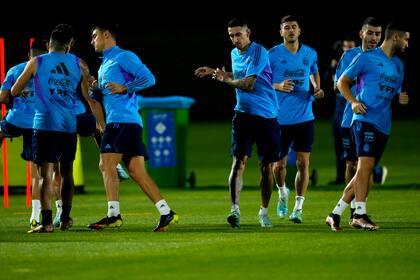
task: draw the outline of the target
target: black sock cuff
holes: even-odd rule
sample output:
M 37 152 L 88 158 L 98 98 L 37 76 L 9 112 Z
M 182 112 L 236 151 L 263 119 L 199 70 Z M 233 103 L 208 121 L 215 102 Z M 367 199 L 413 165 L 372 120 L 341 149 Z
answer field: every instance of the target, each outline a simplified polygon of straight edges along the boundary
M 70 213 L 72 206 L 63 205 L 62 208 L 62 213 L 60 217 L 60 220 L 64 222 L 69 222 L 70 218 Z
M 52 210 L 41 210 L 42 220 L 41 224 L 44 226 L 46 226 L 52 224 Z

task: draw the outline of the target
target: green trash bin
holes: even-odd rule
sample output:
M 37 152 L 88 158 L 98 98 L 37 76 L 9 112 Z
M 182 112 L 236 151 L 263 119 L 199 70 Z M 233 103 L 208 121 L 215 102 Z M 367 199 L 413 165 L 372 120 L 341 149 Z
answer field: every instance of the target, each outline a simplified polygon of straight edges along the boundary
M 189 109 L 194 102 L 194 98 L 180 96 L 158 97 L 146 97 L 138 96 L 138 103 L 143 121 L 143 140 L 148 149 L 149 159 L 146 163 L 146 168 L 159 187 L 173 187 L 182 188 L 186 186 L 186 182 L 190 180 L 190 185 L 194 186 L 196 177 L 192 174 L 187 180 L 187 150 L 189 117 Z

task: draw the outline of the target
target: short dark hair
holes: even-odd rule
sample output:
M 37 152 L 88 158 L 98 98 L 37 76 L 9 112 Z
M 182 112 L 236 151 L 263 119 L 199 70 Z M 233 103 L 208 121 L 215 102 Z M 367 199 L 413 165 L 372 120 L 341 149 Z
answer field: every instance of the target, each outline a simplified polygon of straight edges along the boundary
M 30 49 L 33 49 L 45 51 L 47 50 L 47 41 L 43 39 L 37 38 L 36 38 L 31 42 Z
M 91 34 L 96 29 L 98 29 L 102 31 L 106 31 L 110 32 L 111 36 L 115 39 L 118 32 L 119 26 L 118 24 L 108 23 L 100 23 L 94 25 L 91 30 Z
M 287 15 L 283 17 L 280 22 L 280 26 L 286 22 L 289 22 L 293 21 L 298 22 L 298 20 L 296 16 L 291 15 Z
M 343 36 L 341 41 L 343 42 L 346 41 L 351 41 L 356 42 L 355 36 L 352 34 L 348 33 Z
M 232 28 L 233 27 L 238 27 L 238 26 L 242 27 L 247 26 L 247 22 L 243 19 L 238 18 L 235 18 L 231 19 L 228 23 L 228 27 Z
M 366 25 L 369 25 L 377 27 L 381 27 L 382 25 L 382 24 L 378 18 L 374 17 L 369 17 L 365 19 L 362 25 L 362 27 Z
M 397 34 L 401 36 L 406 32 L 409 32 L 409 29 L 407 25 L 401 22 L 393 21 L 391 21 L 387 26 L 385 32 L 385 40 L 387 40 L 391 38 L 395 33 L 399 33 Z
M 51 33 L 50 37 L 50 41 L 51 41 L 55 44 L 62 47 L 65 45 L 69 44 L 74 37 L 74 31 L 72 26 L 68 24 L 58 24 Z

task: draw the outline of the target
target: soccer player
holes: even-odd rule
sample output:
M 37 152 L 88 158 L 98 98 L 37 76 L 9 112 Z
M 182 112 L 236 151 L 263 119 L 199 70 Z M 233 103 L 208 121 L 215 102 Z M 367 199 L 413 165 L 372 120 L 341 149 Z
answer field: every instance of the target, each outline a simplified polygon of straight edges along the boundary
M 273 173 L 278 188 L 279 198 L 277 208 L 277 214 L 281 219 L 288 214 L 288 198 L 289 190 L 285 184 L 287 156 L 290 146 L 296 153 L 296 163 L 297 169 L 295 183 L 296 196 L 294 209 L 289 217 L 290 222 L 302 223 L 302 207 L 309 180 L 309 161 L 314 135 L 314 116 L 312 110 L 312 103 L 314 99 L 323 98 L 324 94 L 320 84 L 320 77 L 317 65 L 317 54 L 315 50 L 299 42 L 301 31 L 297 17 L 288 14 L 281 19 L 280 28 L 280 34 L 283 39 L 283 43 L 276 46 L 269 50 L 270 63 L 273 73 L 273 86 L 276 90 L 279 106 L 278 117 L 281 133 L 281 159 L 274 164 Z M 310 82 L 313 86 L 314 92 L 310 92 Z
M 345 181 L 345 172 L 346 162 L 343 157 L 342 138 L 342 129 L 341 125 L 343 117 L 343 113 L 346 105 L 346 101 L 338 91 L 335 95 L 335 107 L 333 119 L 333 127 L 334 145 L 336 161 L 336 176 L 335 180 L 328 183 L 330 185 L 339 184 L 343 184 Z M 334 89 L 336 69 L 338 65 L 340 58 L 344 52 L 352 48 L 356 47 L 356 42 L 348 37 L 345 38 L 345 39 L 337 41 L 334 45 L 332 55 L 326 75 L 325 80 L 329 83 L 331 80 L 332 84 L 331 88 Z
M 100 146 L 102 136 L 100 132 L 100 128 L 105 126 L 104 115 L 97 121 L 89 106 L 88 102 L 83 96 L 79 87 L 77 92 L 75 104 L 77 127 L 77 134 L 81 137 L 93 137 L 99 148 Z M 54 172 L 53 177 L 56 200 L 55 202 L 57 211 L 53 223 L 54 227 L 59 227 L 61 219 L 62 207 L 61 191 L 62 183 L 62 178 L 60 172 L 59 164 L 58 163 L 54 165 Z M 116 168 L 119 180 L 122 181 L 127 180 L 129 177 L 122 166 L 119 163 Z M 89 85 L 95 80 L 93 76 L 92 77 L 86 64 L 85 73 Z M 101 104 L 102 100 L 95 95 L 88 95 Z M 68 48 L 68 53 L 74 45 L 74 38 Z
M 35 114 L 33 126 L 34 130 L 32 139 L 33 143 L 34 162 L 38 165 L 38 173 L 42 181 L 41 186 L 41 212 L 42 218 L 41 225 L 27 233 L 34 233 L 53 232 L 51 204 L 53 189 L 53 182 L 52 178 L 54 164 L 60 161 L 60 170 L 63 180 L 62 192 L 63 206 L 61 217 L 60 230 L 68 230 L 72 225 L 70 214 L 72 198 L 74 190 L 73 171 L 73 165 L 76 149 L 76 116 L 74 106 L 76 95 L 77 87 L 80 86 L 83 94 L 94 112 L 98 114 L 98 103 L 89 97 L 87 91 L 88 86 L 85 73 L 86 65 L 79 58 L 67 52 L 73 37 L 72 27 L 66 24 L 60 24 L 55 27 L 50 36 L 49 45 L 49 53 L 31 59 L 11 89 L 11 94 L 15 96 L 20 94 L 32 77 L 35 85 Z
M 39 179 L 36 166 L 33 160 L 32 146 L 33 122 L 35 113 L 34 106 L 35 101 L 33 80 L 31 79 L 23 90 L 21 96 L 10 97 L 10 90 L 26 66 L 27 62 L 24 62 L 13 67 L 8 71 L 1 88 L 0 99 L 0 103 L 10 104 L 11 107 L 6 116 L 0 123 L 0 147 L 5 137 L 11 138 L 16 137 L 23 136 L 23 150 L 20 156 L 25 160 L 31 162 L 31 175 L 32 189 L 31 193 L 32 201 L 32 211 L 30 219 L 30 224 L 32 230 L 40 225 L 41 204 L 40 200 Z M 47 52 L 47 46 L 43 41 L 38 39 L 32 42 L 29 53 L 29 59 Z
M 83 97 L 79 96 L 80 94 L 77 97 L 75 105 L 76 112 L 77 130 L 77 134 L 81 137 L 93 137 L 99 148 L 101 144 L 102 135 L 100 131 L 99 126 L 94 115 L 91 111 L 90 108 L 86 102 Z M 54 189 L 56 197 L 56 201 L 55 202 L 57 211 L 53 223 L 54 227 L 59 227 L 60 223 L 60 218 L 62 211 L 62 202 L 61 195 L 62 179 L 59 168 L 58 163 L 54 167 L 53 182 L 54 180 Z M 127 180 L 129 176 L 119 162 L 116 168 L 118 176 L 120 182 Z M 96 101 L 100 102 L 99 100 Z
M 351 105 L 353 111 L 352 124 L 352 130 L 355 140 L 358 163 L 356 172 L 346 188 L 353 187 L 355 196 L 355 212 L 351 225 L 355 228 L 361 228 L 369 230 L 376 230 L 380 227 L 367 216 L 366 201 L 373 168 L 379 161 L 384 151 L 391 130 L 391 103 L 394 96 L 399 94 L 399 104 L 407 104 L 409 100 L 408 95 L 404 92 L 400 92 L 404 73 L 404 66 L 402 62 L 396 55 L 407 48 L 410 35 L 407 28 L 395 22 L 390 22 L 385 31 L 385 40 L 380 47 L 361 53 L 355 57 L 350 65 L 339 78 L 337 86 L 341 93 Z M 360 91 L 356 97 L 351 93 L 351 85 L 356 78 L 360 87 Z M 352 196 L 345 194 L 342 201 L 349 204 Z
M 136 92 L 154 85 L 156 79 L 139 57 L 132 52 L 119 48 L 116 43 L 115 27 L 111 25 L 97 25 L 91 29 L 91 43 L 96 52 L 103 52 L 103 60 L 98 72 L 98 89 L 102 92 L 106 118 L 106 125 L 102 140 L 100 151 L 100 168 L 103 176 L 108 202 L 108 211 L 106 217 L 87 226 L 91 229 L 101 229 L 107 227 L 120 227 L 123 222 L 120 214 L 119 191 L 119 181 L 117 176 L 116 167 L 121 160 L 125 163 L 132 178 L 155 205 L 160 214 L 160 220 L 153 231 L 165 231 L 169 224 L 177 223 L 179 217 L 169 206 L 162 196 L 157 185 L 145 170 L 145 162 L 148 158 L 145 145 L 142 140 L 142 120 L 138 110 Z
M 250 40 L 250 30 L 244 20 L 234 19 L 228 23 L 228 34 L 235 48 L 231 51 L 232 72 L 228 72 L 223 68 L 200 67 L 194 71 L 199 78 L 210 75 L 216 80 L 235 88 L 237 102 L 232 122 L 232 150 L 233 162 L 229 177 L 229 183 L 231 203 L 231 211 L 227 218 L 228 223 L 234 228 L 240 226 L 240 218 L 239 199 L 243 184 L 243 175 L 248 157 L 250 157 L 253 143 L 256 142 L 260 165 L 261 179 L 260 183 L 261 195 L 261 206 L 258 216 L 261 227 L 272 227 L 268 214 L 268 207 L 271 195 L 273 182 L 272 171 L 272 164 L 280 158 L 280 140 L 279 125 L 276 118 L 278 109 L 276 94 L 272 87 L 272 75 L 267 52 L 264 47 Z
M 337 68 L 335 80 L 337 81 L 346 68 L 350 65 L 354 57 L 360 53 L 370 49 L 376 48 L 381 39 L 382 31 L 381 23 L 375 17 L 367 17 L 363 23 L 359 35 L 362 41 L 361 46 L 353 48 L 345 52 L 339 62 Z M 346 186 L 354 175 L 357 163 L 357 158 L 355 148 L 354 138 L 351 131 L 351 124 L 353 113 L 351 106 L 343 97 L 339 97 L 347 102 L 344 110 L 341 124 L 342 130 L 342 144 L 343 156 L 346 161 L 345 180 Z M 340 223 L 340 216 L 346 208 L 349 205 L 340 199 L 336 206 L 326 219 L 326 224 L 330 226 L 333 231 L 341 230 Z M 357 90 L 360 89 L 360 85 L 356 85 L 356 80 L 351 87 L 353 96 L 357 96 Z M 351 202 L 351 212 L 350 219 L 352 222 L 355 205 L 354 198 Z M 353 193 L 353 188 L 351 184 L 349 188 L 345 188 L 344 193 L 349 192 Z M 370 186 L 371 188 L 372 183 L 371 181 Z
M 75 100 L 76 120 L 77 124 L 76 126 L 77 134 L 81 137 L 89 137 L 93 136 L 96 130 L 96 118 L 89 109 L 89 106 L 80 95 L 80 91 L 79 90 Z M 58 163 L 54 165 L 54 172 L 53 176 L 54 186 L 54 191 L 56 196 L 56 200 L 55 202 L 57 211 L 53 222 L 54 227 L 59 227 L 61 219 L 60 219 L 62 211 L 62 201 L 61 196 L 62 178 L 60 172 L 59 164 Z
M 89 96 L 91 97 L 100 103 L 103 107 L 102 103 L 103 99 L 102 94 L 101 92 L 93 92 L 93 83 L 97 82 L 94 76 L 90 76 L 88 80 L 89 86 Z M 100 126 L 104 126 L 105 128 L 105 124 L 99 124 L 99 122 L 97 122 L 96 129 L 93 133 L 88 136 L 93 136 L 98 147 L 101 147 L 102 139 L 102 134 L 100 130 Z M 120 163 L 118 163 L 117 166 L 117 171 L 118 179 L 122 182 L 129 179 L 130 177 Z M 77 130 L 79 135 L 82 135 L 79 133 L 87 134 L 86 128 L 89 132 L 90 131 L 89 127 L 78 126 Z M 90 109 L 89 108 L 84 100 L 82 98 L 80 102 L 84 105 L 85 109 L 86 110 Z M 84 118 L 80 118 L 81 123 L 83 123 L 83 119 L 86 118 L 86 117 L 82 117 Z M 88 114 L 87 118 L 90 119 L 89 113 L 88 112 L 84 114 Z M 96 83 L 95 88 L 98 87 Z M 78 118 L 78 125 L 79 123 L 79 116 Z

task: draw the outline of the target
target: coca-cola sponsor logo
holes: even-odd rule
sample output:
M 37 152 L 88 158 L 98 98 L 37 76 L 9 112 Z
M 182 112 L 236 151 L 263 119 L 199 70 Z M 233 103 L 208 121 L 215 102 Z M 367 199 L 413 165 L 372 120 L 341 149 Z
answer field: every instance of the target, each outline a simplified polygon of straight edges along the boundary
M 305 73 L 305 70 L 303 69 L 290 70 L 286 69 L 284 72 L 284 77 L 288 78 L 299 77 L 304 77 Z
M 395 83 L 394 84 L 398 83 L 399 79 L 399 77 L 394 75 L 388 75 L 384 73 L 381 73 L 380 78 L 380 80 L 391 83 Z

